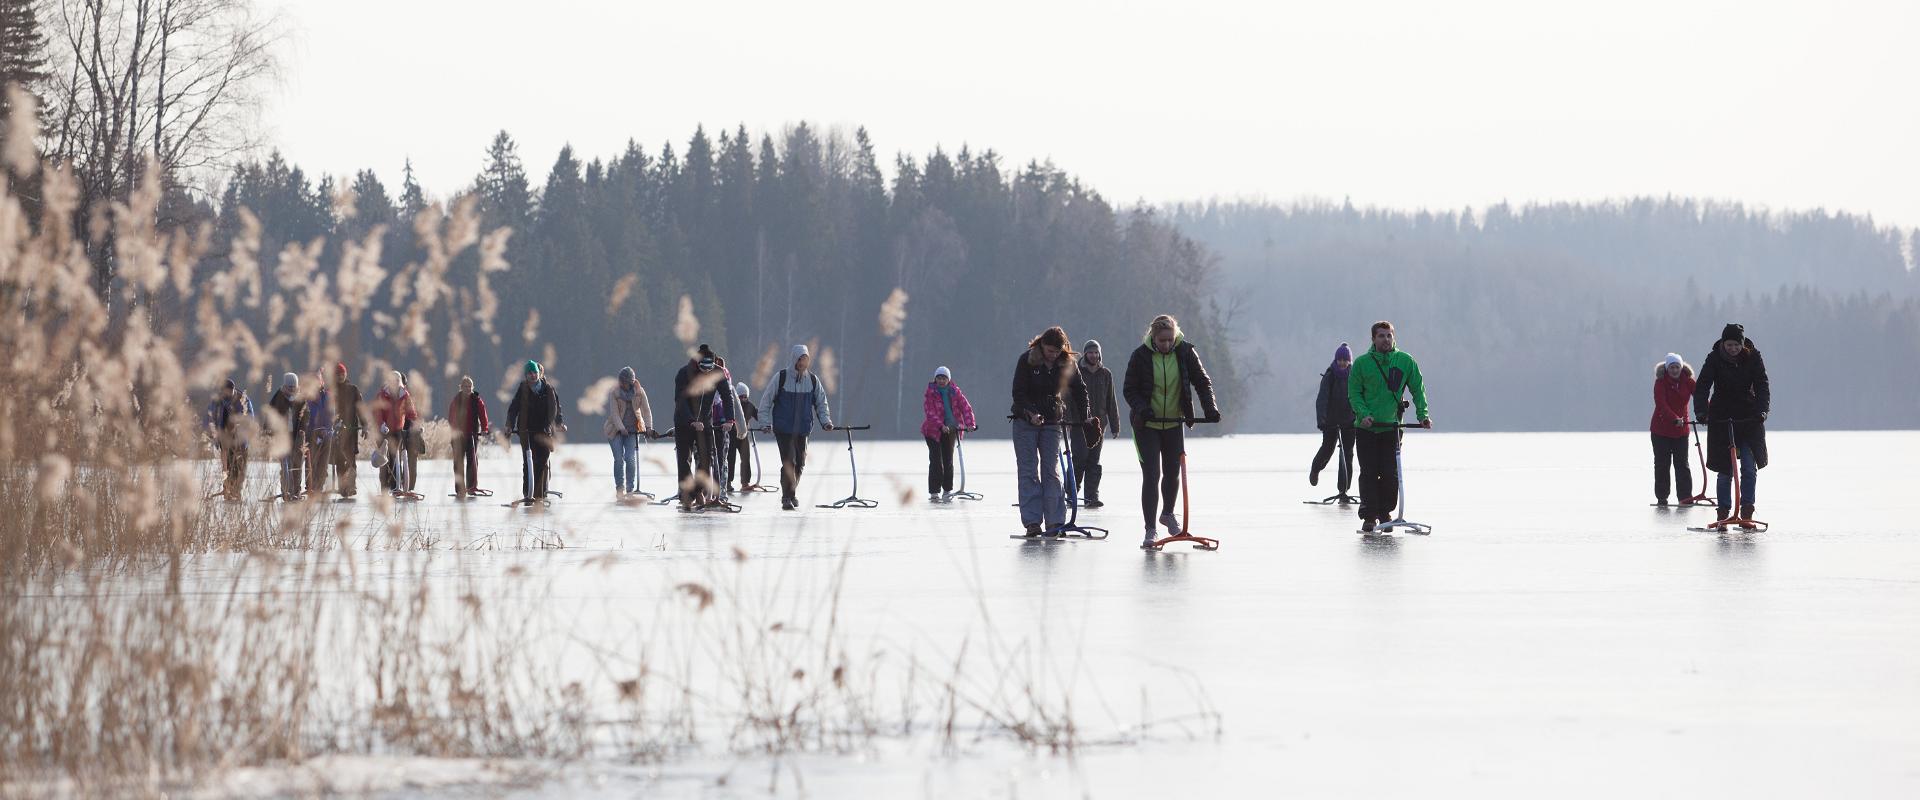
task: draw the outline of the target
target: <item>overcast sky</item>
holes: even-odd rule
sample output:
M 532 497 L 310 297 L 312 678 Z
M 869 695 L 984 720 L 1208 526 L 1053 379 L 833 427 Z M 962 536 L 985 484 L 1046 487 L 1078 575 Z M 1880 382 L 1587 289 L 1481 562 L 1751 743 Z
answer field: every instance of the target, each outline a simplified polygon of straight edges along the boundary
M 883 153 L 991 146 L 1013 163 L 1050 158 L 1121 203 L 1221 197 L 1321 198 L 1392 207 L 1436 207 L 1669 193 L 1737 200 L 1773 208 L 1843 208 L 1907 227 L 1920 223 L 1920 2 L 1700 2 L 1695 0 L 1316 2 L 910 2 L 582 2 L 578 0 L 264 0 L 284 12 L 290 33 L 283 84 L 264 114 L 269 141 L 307 169 L 339 174 L 371 166 L 393 187 L 408 155 L 430 193 L 443 195 L 469 183 L 495 130 L 511 132 L 537 184 L 564 142 L 587 156 L 616 154 L 631 137 L 653 151 L 670 138 L 680 150 L 696 125 L 771 131 L 801 119 L 828 126 L 866 125 Z

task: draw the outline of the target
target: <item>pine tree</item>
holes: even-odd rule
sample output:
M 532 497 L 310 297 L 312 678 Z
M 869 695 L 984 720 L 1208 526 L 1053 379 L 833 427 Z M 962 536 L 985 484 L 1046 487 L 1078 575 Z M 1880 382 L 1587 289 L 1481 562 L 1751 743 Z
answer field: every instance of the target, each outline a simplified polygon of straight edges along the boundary
M 419 213 L 427 208 L 428 204 L 424 193 L 416 178 L 410 158 L 404 161 L 402 191 L 399 202 L 400 217 L 410 223 Z
M 507 132 L 503 130 L 496 135 L 487 151 L 487 163 L 476 182 L 475 189 L 481 199 L 481 207 L 491 225 L 506 225 L 523 230 L 531 220 L 534 212 L 534 203 L 529 183 L 515 143 Z
M 34 8 L 35 0 L 0 0 L 0 126 L 4 126 L 11 113 L 11 104 L 4 89 L 9 85 L 16 85 L 31 93 L 36 93 L 40 83 L 48 77 L 44 70 L 46 63 L 46 39 L 39 26 Z

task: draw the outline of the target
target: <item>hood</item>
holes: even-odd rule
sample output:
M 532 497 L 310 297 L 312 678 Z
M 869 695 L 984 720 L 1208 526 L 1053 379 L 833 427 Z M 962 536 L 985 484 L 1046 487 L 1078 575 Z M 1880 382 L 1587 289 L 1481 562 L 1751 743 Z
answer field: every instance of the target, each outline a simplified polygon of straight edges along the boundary
M 1152 346 L 1152 337 L 1150 333 L 1146 335 L 1143 335 L 1142 344 L 1146 346 L 1150 352 L 1155 352 Z M 1180 345 L 1184 343 L 1184 332 L 1178 332 L 1175 337 L 1174 348 L 1176 352 Z

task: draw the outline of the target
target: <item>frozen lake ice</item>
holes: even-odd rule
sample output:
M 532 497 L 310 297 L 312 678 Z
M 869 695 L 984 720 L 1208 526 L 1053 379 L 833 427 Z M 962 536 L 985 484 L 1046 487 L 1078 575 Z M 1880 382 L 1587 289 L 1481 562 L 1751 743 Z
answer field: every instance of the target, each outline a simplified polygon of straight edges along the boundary
M 913 642 L 923 655 L 986 636 L 1030 647 L 1036 680 L 1069 696 L 1090 744 L 1063 756 L 990 741 L 951 755 L 907 737 L 885 737 L 859 754 L 761 758 L 700 752 L 656 766 L 585 762 L 515 794 L 538 796 L 693 796 L 783 794 L 892 797 L 1496 796 L 1920 797 L 1920 501 L 1910 469 L 1920 433 L 1772 432 L 1772 466 L 1760 474 L 1758 516 L 1774 526 L 1767 533 L 1691 533 L 1713 510 L 1652 508 L 1647 434 L 1412 434 L 1405 445 L 1410 518 L 1434 525 L 1433 536 L 1358 536 L 1352 511 L 1301 503 L 1332 494 L 1332 469 L 1312 488 L 1304 475 L 1318 436 L 1190 438 L 1194 532 L 1222 540 L 1219 552 L 1140 551 L 1139 473 L 1125 439 L 1106 448 L 1105 510 L 1082 512 L 1082 522 L 1113 528 L 1110 541 L 1019 542 L 1009 443 L 971 439 L 968 483 L 985 501 L 932 506 L 924 500 L 925 448 L 921 442 L 858 443 L 861 495 L 881 500 L 874 510 L 813 509 L 849 493 L 845 439 L 815 437 L 800 512 L 781 513 L 776 493 L 743 497 L 741 515 L 682 515 L 669 508 L 614 505 L 606 446 L 574 443 L 556 456 L 556 485 L 568 494 L 542 513 L 450 501 L 448 463 L 427 462 L 420 484 L 429 501 L 399 512 L 453 546 L 427 580 L 531 571 L 551 579 L 551 591 L 525 600 L 589 638 L 676 596 L 676 584 L 748 557 L 746 578 L 769 598 L 810 596 L 839 577 L 838 621 L 855 641 Z M 643 447 L 643 488 L 668 494 L 668 444 Z M 518 459 L 489 450 L 483 486 L 518 487 Z M 1138 729 L 1138 721 L 1197 707 L 1218 711 L 1218 732 L 1202 721 Z M 1894 470 L 1863 468 L 1879 452 L 1895 453 Z M 562 548 L 528 548 L 525 525 Z M 208 556 L 199 568 L 216 577 L 226 560 Z

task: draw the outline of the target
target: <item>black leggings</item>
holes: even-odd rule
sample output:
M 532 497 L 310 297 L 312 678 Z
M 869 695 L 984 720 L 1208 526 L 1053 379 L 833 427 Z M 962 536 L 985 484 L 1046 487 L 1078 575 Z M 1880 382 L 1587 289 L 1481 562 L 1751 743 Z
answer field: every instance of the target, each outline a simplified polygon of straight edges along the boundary
M 1337 446 L 1340 456 L 1337 474 L 1337 489 L 1343 495 L 1350 489 L 1353 473 L 1353 457 L 1356 440 L 1356 428 L 1331 428 L 1322 430 L 1323 441 L 1312 462 L 1312 470 L 1317 473 L 1324 469 L 1333 458 Z
M 956 437 L 954 432 L 943 432 L 939 438 L 925 438 L 929 453 L 929 472 L 928 483 L 930 496 L 953 490 L 954 470 L 954 452 Z
M 1177 426 L 1165 430 L 1143 427 L 1134 429 L 1134 440 L 1142 471 L 1141 503 L 1146 527 L 1153 528 L 1157 519 L 1156 500 L 1160 502 L 1167 513 L 1172 513 L 1180 487 L 1179 471 L 1184 450 L 1184 427 Z M 1157 496 L 1155 489 L 1156 482 L 1158 486 Z

